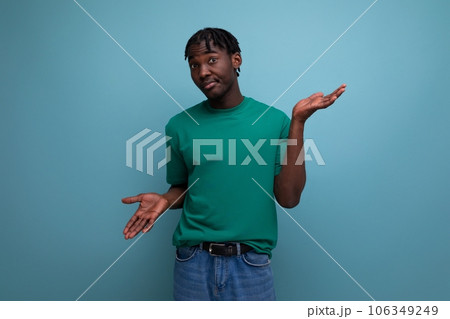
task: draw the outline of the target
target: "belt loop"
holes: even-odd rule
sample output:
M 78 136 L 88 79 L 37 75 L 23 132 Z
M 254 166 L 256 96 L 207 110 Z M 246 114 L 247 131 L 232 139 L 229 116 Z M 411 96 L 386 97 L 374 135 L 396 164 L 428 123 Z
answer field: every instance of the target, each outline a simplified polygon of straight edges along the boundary
M 242 255 L 241 254 L 241 248 L 240 243 L 236 243 L 237 255 L 238 256 Z
M 202 241 L 199 245 L 200 250 L 203 250 L 203 243 Z

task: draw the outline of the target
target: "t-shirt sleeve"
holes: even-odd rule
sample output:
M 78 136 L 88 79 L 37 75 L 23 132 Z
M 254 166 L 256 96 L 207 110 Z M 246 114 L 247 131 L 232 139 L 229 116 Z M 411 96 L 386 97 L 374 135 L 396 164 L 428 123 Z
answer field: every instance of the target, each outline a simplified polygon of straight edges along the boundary
M 178 132 L 174 129 L 171 121 L 165 126 L 166 142 L 166 152 L 167 152 L 166 156 L 167 160 L 166 169 L 166 180 L 168 184 L 173 185 L 184 184 L 188 182 L 188 177 L 187 168 L 181 152 L 179 145 L 180 145 L 179 136 Z
M 286 141 L 287 141 L 289 133 L 290 121 L 289 117 L 285 114 L 282 114 L 285 116 L 283 116 L 279 139 L 281 140 L 287 140 L 285 141 L 281 142 L 277 147 L 276 159 L 275 166 L 275 175 L 277 175 L 280 173 L 282 166 L 282 161 L 284 158 L 286 152 L 287 146 Z

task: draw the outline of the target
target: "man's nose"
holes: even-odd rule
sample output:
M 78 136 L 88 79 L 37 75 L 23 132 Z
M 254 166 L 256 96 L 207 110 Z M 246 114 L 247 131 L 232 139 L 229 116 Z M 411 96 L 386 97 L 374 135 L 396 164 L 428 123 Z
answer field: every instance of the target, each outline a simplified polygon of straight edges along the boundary
M 200 70 L 199 75 L 201 79 L 203 79 L 210 75 L 211 74 L 209 68 L 209 66 L 207 65 L 202 64 L 201 66 L 200 64 Z

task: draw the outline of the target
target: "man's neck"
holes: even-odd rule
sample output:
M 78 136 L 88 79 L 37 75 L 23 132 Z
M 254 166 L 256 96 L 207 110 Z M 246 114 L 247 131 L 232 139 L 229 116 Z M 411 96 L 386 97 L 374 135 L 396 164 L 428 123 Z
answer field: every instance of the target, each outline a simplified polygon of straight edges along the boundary
M 226 95 L 218 99 L 208 99 L 208 101 L 211 107 L 219 109 L 227 109 L 235 107 L 242 103 L 244 99 L 244 98 L 240 91 L 238 86 L 238 88 L 233 91 L 235 92 L 230 92 L 230 94 L 226 94 Z

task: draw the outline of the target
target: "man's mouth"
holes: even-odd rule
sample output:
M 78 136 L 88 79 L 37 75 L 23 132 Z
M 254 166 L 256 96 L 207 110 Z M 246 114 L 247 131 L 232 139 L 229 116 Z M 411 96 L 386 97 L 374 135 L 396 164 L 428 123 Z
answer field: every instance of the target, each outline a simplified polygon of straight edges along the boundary
M 216 81 L 210 81 L 202 83 L 202 88 L 205 90 L 209 90 L 213 88 L 217 83 Z

